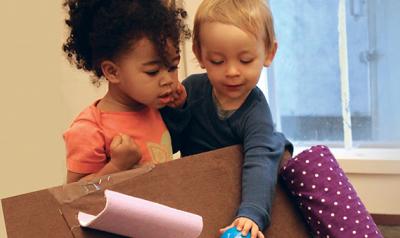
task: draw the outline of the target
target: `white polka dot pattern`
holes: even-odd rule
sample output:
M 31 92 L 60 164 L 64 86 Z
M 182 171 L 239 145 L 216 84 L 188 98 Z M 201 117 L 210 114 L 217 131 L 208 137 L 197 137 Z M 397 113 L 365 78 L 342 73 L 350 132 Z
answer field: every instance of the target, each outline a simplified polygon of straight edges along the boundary
M 299 206 L 309 226 L 313 236 L 318 237 L 339 237 L 352 238 L 365 237 L 382 238 L 382 236 L 373 220 L 357 195 L 355 190 L 352 186 L 329 149 L 325 146 L 315 146 L 302 152 L 293 159 L 289 160 L 286 165 L 281 169 L 280 174 L 289 190 L 293 195 L 296 202 Z

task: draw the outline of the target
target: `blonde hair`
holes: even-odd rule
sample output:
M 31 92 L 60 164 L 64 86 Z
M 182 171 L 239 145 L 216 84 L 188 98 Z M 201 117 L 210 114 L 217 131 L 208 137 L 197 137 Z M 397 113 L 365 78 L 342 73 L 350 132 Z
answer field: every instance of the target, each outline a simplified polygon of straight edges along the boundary
M 208 22 L 217 22 L 236 26 L 242 30 L 253 35 L 257 38 L 261 36 L 265 43 L 266 50 L 273 50 L 275 39 L 275 35 L 273 23 L 272 14 L 265 0 L 203 0 L 198 9 L 195 16 L 193 34 L 193 48 L 195 52 L 200 53 L 201 46 L 200 41 L 200 29 L 202 24 Z

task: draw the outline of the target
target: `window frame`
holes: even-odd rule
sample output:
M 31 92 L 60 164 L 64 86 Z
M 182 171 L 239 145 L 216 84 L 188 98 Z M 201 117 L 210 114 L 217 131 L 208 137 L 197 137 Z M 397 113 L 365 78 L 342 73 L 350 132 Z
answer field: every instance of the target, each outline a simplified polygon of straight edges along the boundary
M 396 148 L 397 143 L 367 142 L 360 141 L 354 142 L 352 136 L 351 114 L 350 107 L 350 96 L 348 61 L 346 11 L 346 0 L 339 0 L 338 5 L 339 60 L 340 71 L 342 111 L 344 138 L 342 142 L 331 142 L 327 143 L 333 153 L 346 172 L 355 173 L 386 174 L 400 174 L 400 149 Z M 277 130 L 282 132 L 279 109 L 277 103 L 278 98 L 275 91 L 274 67 L 273 64 L 270 68 L 264 69 L 260 77 L 260 81 L 258 85 L 265 95 L 268 100 Z M 324 141 L 294 141 L 295 147 L 294 156 L 310 146 L 324 143 Z M 357 143 L 357 147 L 353 146 Z

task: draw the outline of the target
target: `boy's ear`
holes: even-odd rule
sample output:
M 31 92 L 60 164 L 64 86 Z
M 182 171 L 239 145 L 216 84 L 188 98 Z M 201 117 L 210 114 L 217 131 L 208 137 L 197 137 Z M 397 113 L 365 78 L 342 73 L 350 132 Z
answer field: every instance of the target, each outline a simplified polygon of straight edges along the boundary
M 101 69 L 104 76 L 110 83 L 118 83 L 120 82 L 119 71 L 119 67 L 113 62 L 109 60 L 106 60 L 101 62 Z
M 192 50 L 197 59 L 197 60 L 199 63 L 201 68 L 204 69 L 205 67 L 202 60 L 201 56 L 200 49 L 193 44 L 192 46 Z
M 271 64 L 275 56 L 278 46 L 277 42 L 275 40 L 273 44 L 273 46 L 268 50 L 267 48 L 266 52 L 266 56 L 265 58 L 264 65 L 265 67 L 269 67 Z

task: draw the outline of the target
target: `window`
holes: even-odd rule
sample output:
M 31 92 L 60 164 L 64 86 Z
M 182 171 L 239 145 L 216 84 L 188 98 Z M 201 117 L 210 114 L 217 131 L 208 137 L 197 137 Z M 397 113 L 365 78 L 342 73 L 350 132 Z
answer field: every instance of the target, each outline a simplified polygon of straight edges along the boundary
M 275 28 L 279 45 L 277 54 L 272 66 L 262 74 L 261 79 L 268 78 L 268 82 L 260 79 L 260 87 L 268 90 L 267 95 L 277 128 L 296 144 L 306 145 L 320 143 L 338 147 L 357 148 L 371 147 L 376 148 L 398 147 L 400 139 L 400 81 L 400 67 L 398 61 L 400 57 L 400 14 L 400 0 L 269 0 L 275 22 Z

